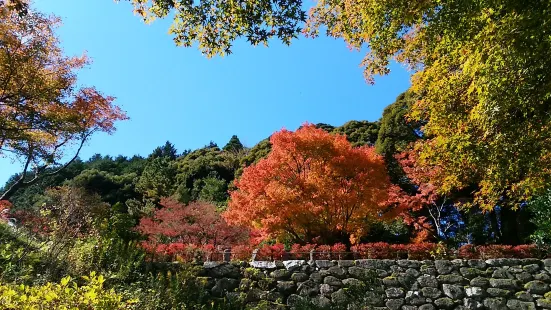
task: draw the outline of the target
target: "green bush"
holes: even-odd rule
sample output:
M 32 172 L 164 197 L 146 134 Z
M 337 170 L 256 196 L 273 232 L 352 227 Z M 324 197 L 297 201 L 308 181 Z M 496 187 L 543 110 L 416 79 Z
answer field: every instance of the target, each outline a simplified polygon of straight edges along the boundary
M 538 197 L 529 203 L 529 209 L 532 213 L 532 217 L 531 222 L 536 225 L 536 229 L 531 237 L 533 241 L 540 245 L 550 246 L 551 242 L 551 189 L 543 195 Z

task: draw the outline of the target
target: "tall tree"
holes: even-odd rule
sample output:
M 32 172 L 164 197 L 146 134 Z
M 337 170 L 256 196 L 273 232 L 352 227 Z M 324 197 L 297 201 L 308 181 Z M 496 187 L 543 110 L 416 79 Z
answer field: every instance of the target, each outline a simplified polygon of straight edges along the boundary
M 468 187 L 473 183 L 479 184 L 473 202 L 488 210 L 499 204 L 514 207 L 547 188 L 551 182 L 551 99 L 551 38 L 548 31 L 551 20 L 551 2 L 542 0 L 531 1 L 529 5 L 519 0 L 493 1 L 468 0 L 438 1 L 352 1 L 320 0 L 312 11 L 307 29 L 310 34 L 316 35 L 321 27 L 327 26 L 326 33 L 331 36 L 342 38 L 352 47 L 359 49 L 367 45 L 369 51 L 363 62 L 367 79 L 372 83 L 374 74 L 388 74 L 391 58 L 409 64 L 415 73 L 412 79 L 412 91 L 423 96 L 414 104 L 411 116 L 416 119 L 428 121 L 422 130 L 428 139 L 418 144 L 423 164 L 443 168 L 433 176 L 441 181 L 440 193 Z
M 158 157 L 149 161 L 145 167 L 142 174 L 138 179 L 136 183 L 136 190 L 143 194 L 144 198 L 153 200 L 153 201 L 158 202 L 163 197 L 171 196 L 175 192 L 176 178 L 176 166 L 175 162 L 166 157 Z
M 87 56 L 75 57 L 64 56 L 54 31 L 60 19 L 45 16 L 37 12 L 21 15 L 7 6 L 0 6 L 0 156 L 10 156 L 22 162 L 23 170 L 15 181 L 0 194 L 0 199 L 8 199 L 19 187 L 37 182 L 42 176 L 57 173 L 76 159 L 81 148 L 91 135 L 98 131 L 111 133 L 115 130 L 114 123 L 127 117 L 118 107 L 113 105 L 113 97 L 103 95 L 93 88 L 77 88 L 77 70 L 89 63 Z M 62 159 L 68 156 L 71 149 L 75 153 L 63 164 Z
M 150 155 L 149 157 L 152 158 L 165 157 L 171 160 L 175 160 L 177 157 L 177 150 L 172 142 L 166 141 L 164 145 L 156 148 L 154 150 Z
M 244 148 L 243 144 L 240 142 L 239 138 L 235 135 L 233 135 L 229 141 L 223 148 L 224 151 L 235 152 L 239 152 L 243 150 Z
M 347 242 L 352 235 L 359 237 L 367 233 L 365 224 L 368 218 L 378 219 L 387 198 L 387 191 L 390 184 L 386 173 L 383 159 L 376 154 L 373 147 L 353 148 L 344 135 L 333 135 L 307 124 L 294 132 L 284 130 L 276 133 L 271 138 L 272 150 L 266 158 L 251 166 L 244 169 L 243 175 L 236 183 L 237 189 L 231 193 L 231 199 L 225 215 L 229 222 L 261 229 L 267 237 L 289 237 L 298 242 L 311 242 L 316 240 L 328 243 L 339 241 Z

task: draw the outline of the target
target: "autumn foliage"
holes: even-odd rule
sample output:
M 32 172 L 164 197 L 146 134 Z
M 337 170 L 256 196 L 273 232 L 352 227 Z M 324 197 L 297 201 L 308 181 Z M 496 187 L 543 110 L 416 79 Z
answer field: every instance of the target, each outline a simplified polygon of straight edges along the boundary
M 216 210 L 216 207 L 212 204 L 204 202 L 195 202 L 185 205 L 168 198 L 165 198 L 160 201 L 161 208 L 155 211 L 151 217 L 146 217 L 141 219 L 137 229 L 141 233 L 148 237 L 148 243 L 156 246 L 163 243 L 165 247 L 161 246 L 158 251 L 163 251 L 167 250 L 170 252 L 178 251 L 177 248 L 187 245 L 203 246 L 209 244 L 215 247 L 239 244 L 248 238 L 248 232 L 241 227 L 229 226 Z M 169 244 L 180 244 L 178 245 L 172 245 L 172 250 Z
M 364 219 L 369 218 L 379 218 L 383 212 L 388 190 L 390 186 L 383 159 L 375 153 L 374 148 L 368 146 L 353 148 L 344 135 L 332 135 L 307 123 L 295 132 L 284 130 L 276 133 L 271 137 L 272 151 L 265 159 L 245 169 L 243 175 L 235 184 L 238 189 L 231 193 L 231 198 L 225 218 L 231 223 L 260 229 L 265 237 L 282 238 L 286 237 L 301 243 L 311 242 L 330 243 L 341 241 L 347 242 L 352 235 L 357 237 L 368 233 Z

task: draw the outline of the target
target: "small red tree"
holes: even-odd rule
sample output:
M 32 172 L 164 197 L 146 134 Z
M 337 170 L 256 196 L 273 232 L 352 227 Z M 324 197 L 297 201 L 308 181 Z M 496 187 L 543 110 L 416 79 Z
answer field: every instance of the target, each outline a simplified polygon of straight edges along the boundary
M 295 242 L 304 243 L 314 240 L 328 244 L 349 239 L 351 235 L 361 236 L 367 233 L 365 218 L 379 218 L 384 210 L 384 204 L 388 197 L 387 192 L 390 185 L 383 159 L 376 154 L 373 147 L 353 148 L 344 135 L 333 135 L 312 125 L 307 124 L 295 132 L 283 130 L 274 134 L 271 138 L 272 150 L 268 157 L 253 165 L 244 169 L 242 177 L 236 181 L 236 190 L 231 193 L 231 198 L 225 217 L 229 222 L 262 230 L 265 237 L 291 237 Z
M 248 235 L 248 231 L 242 228 L 228 225 L 225 220 L 220 215 L 213 204 L 202 202 L 193 202 L 188 205 L 185 205 L 168 198 L 163 198 L 160 203 L 162 207 L 154 212 L 152 217 L 142 218 L 137 228 L 141 233 L 149 237 L 149 241 L 155 243 L 171 243 L 175 242 L 188 244 L 201 245 L 211 244 L 215 246 L 222 245 L 232 245 L 240 243 L 247 239 Z

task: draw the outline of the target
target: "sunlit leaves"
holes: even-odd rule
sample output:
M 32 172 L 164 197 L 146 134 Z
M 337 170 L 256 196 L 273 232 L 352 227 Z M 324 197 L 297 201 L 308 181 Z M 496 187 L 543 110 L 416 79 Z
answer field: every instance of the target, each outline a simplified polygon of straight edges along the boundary
M 251 1 L 239 0 L 201 0 L 197 1 L 179 0 L 130 0 L 134 6 L 135 13 L 143 17 L 146 22 L 150 22 L 157 18 L 162 18 L 173 15 L 174 20 L 169 32 L 173 35 L 175 44 L 188 47 L 196 44 L 203 54 L 209 56 L 230 54 L 233 42 L 237 39 L 242 37 L 254 45 L 262 44 L 267 45 L 270 38 L 275 37 L 287 44 L 301 32 L 300 25 L 305 19 L 305 13 L 301 6 L 303 1 L 287 0 L 255 0 Z
M 365 219 L 370 218 L 379 218 L 386 200 L 389 183 L 382 158 L 376 155 L 372 147 L 353 148 L 344 136 L 331 134 L 307 124 L 294 132 L 284 130 L 276 133 L 271 138 L 272 150 L 266 158 L 245 169 L 242 176 L 236 183 L 237 190 L 232 192 L 226 218 L 231 222 L 261 229 L 266 236 L 283 238 L 288 237 L 300 242 L 310 242 L 315 239 L 324 242 L 333 242 L 337 239 L 347 240 L 352 233 L 358 236 L 366 234 Z

